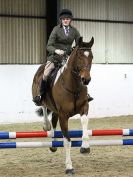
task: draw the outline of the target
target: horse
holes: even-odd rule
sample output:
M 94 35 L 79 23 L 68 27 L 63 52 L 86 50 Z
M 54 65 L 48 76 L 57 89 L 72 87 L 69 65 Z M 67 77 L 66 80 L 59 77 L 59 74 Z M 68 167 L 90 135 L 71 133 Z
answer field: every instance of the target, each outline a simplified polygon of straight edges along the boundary
M 66 174 L 74 174 L 75 172 L 73 167 L 70 153 L 71 147 L 71 141 L 68 130 L 68 122 L 69 118 L 75 115 L 79 115 L 81 119 L 82 129 L 83 127 L 82 144 L 80 150 L 81 153 L 89 153 L 90 151 L 89 138 L 87 130 L 88 122 L 88 116 L 89 106 L 87 92 L 87 86 L 91 80 L 91 76 L 90 74 L 93 56 L 91 48 L 92 48 L 94 41 L 93 36 L 89 42 L 83 42 L 83 38 L 80 36 L 78 43 L 75 47 L 64 65 L 58 71 L 52 88 L 47 90 L 46 97 L 42 100 L 41 107 L 41 112 L 43 109 L 44 121 L 44 130 L 50 130 L 52 125 L 54 130 L 56 130 L 57 121 L 59 120 L 60 127 L 63 135 L 64 147 L 66 154 Z M 41 65 L 35 74 L 32 85 L 32 92 L 33 98 L 39 94 L 40 83 L 42 79 L 44 70 L 44 65 Z M 50 113 L 54 113 L 52 115 L 51 124 L 49 121 L 47 115 L 47 109 Z M 51 148 L 52 151 L 56 151 L 56 148 Z

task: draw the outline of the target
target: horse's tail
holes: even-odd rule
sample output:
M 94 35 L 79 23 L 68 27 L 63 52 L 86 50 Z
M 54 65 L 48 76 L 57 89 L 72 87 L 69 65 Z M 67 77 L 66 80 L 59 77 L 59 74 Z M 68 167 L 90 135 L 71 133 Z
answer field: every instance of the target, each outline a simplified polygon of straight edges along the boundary
M 36 110 L 37 115 L 41 117 L 44 115 L 42 107 L 40 107 L 40 108 Z M 47 114 L 48 116 L 51 112 L 51 111 L 47 109 Z

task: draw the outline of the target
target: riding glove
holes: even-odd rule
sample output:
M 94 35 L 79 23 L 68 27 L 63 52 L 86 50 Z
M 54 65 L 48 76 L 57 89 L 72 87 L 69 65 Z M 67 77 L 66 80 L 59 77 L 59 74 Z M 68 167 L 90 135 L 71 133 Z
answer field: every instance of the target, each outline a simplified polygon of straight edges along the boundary
M 64 53 L 64 51 L 59 49 L 57 49 L 56 48 L 55 53 L 59 55 L 63 55 Z

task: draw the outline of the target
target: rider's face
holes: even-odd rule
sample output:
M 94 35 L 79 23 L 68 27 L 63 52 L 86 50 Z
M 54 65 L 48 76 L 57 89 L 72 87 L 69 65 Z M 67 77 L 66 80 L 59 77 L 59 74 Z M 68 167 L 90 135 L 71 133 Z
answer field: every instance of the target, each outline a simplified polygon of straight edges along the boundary
M 63 18 L 61 19 L 62 25 L 66 26 L 69 26 L 71 22 L 71 18 Z

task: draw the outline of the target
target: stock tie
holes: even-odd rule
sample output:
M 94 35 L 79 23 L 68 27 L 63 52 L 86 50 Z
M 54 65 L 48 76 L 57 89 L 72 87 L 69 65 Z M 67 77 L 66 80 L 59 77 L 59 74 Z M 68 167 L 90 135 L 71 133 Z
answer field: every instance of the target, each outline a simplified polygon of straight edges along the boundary
M 69 34 L 69 27 L 67 26 L 65 26 L 65 35 L 68 36 Z

